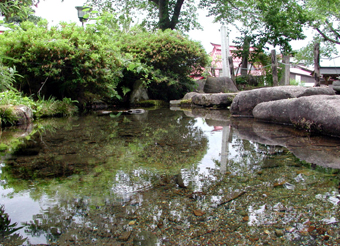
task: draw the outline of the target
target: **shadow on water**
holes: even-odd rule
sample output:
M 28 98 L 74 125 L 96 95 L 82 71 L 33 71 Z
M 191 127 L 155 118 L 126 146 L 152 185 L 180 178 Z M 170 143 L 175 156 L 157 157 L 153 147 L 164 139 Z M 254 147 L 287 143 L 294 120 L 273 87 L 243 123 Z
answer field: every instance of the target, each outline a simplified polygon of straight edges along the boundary
M 134 115 L 98 113 L 82 117 L 63 119 L 50 119 L 39 122 L 28 133 L 19 138 L 6 138 L 6 148 L 2 148 L 3 161 L 0 171 L 0 195 L 18 235 L 25 241 L 15 244 L 100 245 L 183 245 L 232 244 L 311 245 L 323 242 L 334 244 L 340 243 L 339 220 L 339 156 L 340 140 L 310 135 L 287 126 L 278 126 L 256 122 L 251 119 L 231 119 L 228 111 L 210 110 L 171 111 L 167 109 L 157 109 Z

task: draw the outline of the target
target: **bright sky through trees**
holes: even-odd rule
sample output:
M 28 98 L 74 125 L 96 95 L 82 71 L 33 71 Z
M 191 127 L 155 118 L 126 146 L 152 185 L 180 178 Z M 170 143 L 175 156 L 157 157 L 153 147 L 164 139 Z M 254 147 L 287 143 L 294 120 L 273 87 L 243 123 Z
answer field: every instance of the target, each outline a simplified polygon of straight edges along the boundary
M 61 0 L 45 0 L 40 2 L 38 8 L 36 8 L 36 15 L 44 18 L 48 20 L 51 25 L 55 25 L 62 21 L 68 21 L 76 22 L 81 25 L 77 16 L 77 11 L 74 6 L 80 6 L 84 4 L 87 0 L 73 0 L 71 1 L 67 0 L 62 2 Z M 213 49 L 210 43 L 221 43 L 221 35 L 219 31 L 220 27 L 220 23 L 213 23 L 213 17 L 206 17 L 207 11 L 199 10 L 198 13 L 199 13 L 198 22 L 202 25 L 204 29 L 203 31 L 199 30 L 190 31 L 189 34 L 190 38 L 194 40 L 200 41 L 208 53 Z M 309 42 L 305 40 L 300 40 L 298 41 L 293 41 L 292 43 L 293 49 L 297 49 L 301 48 Z M 229 42 L 231 45 L 233 40 L 240 34 L 237 31 L 232 29 L 230 33 L 230 38 Z M 309 30 L 306 34 L 307 36 L 312 37 L 313 31 Z

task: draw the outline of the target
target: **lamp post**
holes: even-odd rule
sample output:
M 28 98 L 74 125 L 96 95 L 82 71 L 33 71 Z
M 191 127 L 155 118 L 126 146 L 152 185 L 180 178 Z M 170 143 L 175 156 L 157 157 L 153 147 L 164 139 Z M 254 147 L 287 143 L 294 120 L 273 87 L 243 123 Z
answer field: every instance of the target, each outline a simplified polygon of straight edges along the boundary
M 81 22 L 83 27 L 84 27 L 84 22 L 87 21 L 88 18 L 84 18 L 85 15 L 87 14 L 88 10 L 86 11 L 83 10 L 88 9 L 92 10 L 88 7 L 84 6 L 76 6 L 75 8 L 77 9 L 78 13 L 78 17 L 80 21 Z

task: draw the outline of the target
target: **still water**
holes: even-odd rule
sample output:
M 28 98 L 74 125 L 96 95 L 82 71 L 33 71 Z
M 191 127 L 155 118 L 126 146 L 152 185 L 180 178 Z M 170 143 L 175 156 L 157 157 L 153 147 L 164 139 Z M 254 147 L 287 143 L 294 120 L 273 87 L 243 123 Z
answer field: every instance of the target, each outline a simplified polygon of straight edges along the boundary
M 0 149 L 2 156 L 0 170 L 0 245 L 212 245 L 340 245 L 339 179 L 340 175 L 340 139 L 316 136 L 289 127 L 260 123 L 250 119 L 231 119 L 228 111 L 222 111 L 153 109 L 137 114 L 97 112 L 81 117 L 43 120 L 23 129 L 7 128 L 2 130 Z

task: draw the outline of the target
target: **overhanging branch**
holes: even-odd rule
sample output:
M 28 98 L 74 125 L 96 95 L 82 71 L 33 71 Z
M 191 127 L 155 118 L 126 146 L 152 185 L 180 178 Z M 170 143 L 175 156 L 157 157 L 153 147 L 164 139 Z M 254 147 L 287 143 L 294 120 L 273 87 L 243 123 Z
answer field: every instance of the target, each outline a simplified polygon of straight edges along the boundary
M 333 43 L 340 44 L 340 41 L 338 41 L 335 39 L 333 39 L 329 37 L 323 32 L 318 28 L 315 28 L 324 39 Z

